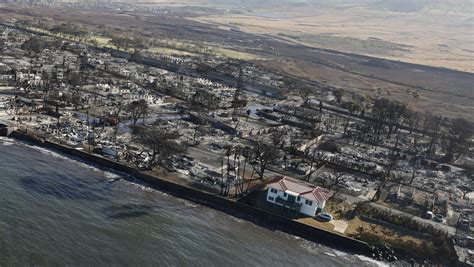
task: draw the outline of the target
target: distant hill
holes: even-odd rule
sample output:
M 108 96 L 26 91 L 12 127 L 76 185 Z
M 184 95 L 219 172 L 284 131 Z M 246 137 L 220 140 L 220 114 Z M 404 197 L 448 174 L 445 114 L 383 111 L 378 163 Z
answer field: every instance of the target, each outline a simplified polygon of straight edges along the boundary
M 0 0 L 0 3 L 42 4 L 50 4 L 78 2 L 83 3 L 112 3 L 114 2 L 146 4 L 154 3 L 159 4 L 187 4 L 192 5 L 205 4 L 210 5 L 214 4 L 219 5 L 226 5 L 235 7 L 256 6 L 280 6 L 288 4 L 310 5 L 337 6 L 360 6 L 369 7 L 377 9 L 382 9 L 394 12 L 418 12 L 423 10 L 432 8 L 464 13 L 474 13 L 474 0 L 238 0 L 240 1 L 232 0 L 140 0 L 136 1 L 122 0 Z

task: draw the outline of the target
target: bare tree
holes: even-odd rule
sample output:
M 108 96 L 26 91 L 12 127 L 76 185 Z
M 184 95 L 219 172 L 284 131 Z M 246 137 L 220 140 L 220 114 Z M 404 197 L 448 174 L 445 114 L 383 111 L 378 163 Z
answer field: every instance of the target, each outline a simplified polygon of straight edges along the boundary
M 313 88 L 309 87 L 306 85 L 300 84 L 296 90 L 296 94 L 302 98 L 303 102 L 303 106 L 306 105 L 314 94 L 314 92 Z
M 163 165 L 164 161 L 173 155 L 174 155 L 186 152 L 184 146 L 180 144 L 176 141 L 176 137 L 180 135 L 176 131 L 172 131 L 165 128 L 157 124 L 149 126 L 137 126 L 133 128 L 133 140 L 143 145 L 144 149 L 142 153 L 146 153 L 150 158 L 149 163 L 149 167 L 152 168 L 158 164 Z
M 117 138 L 118 128 L 121 121 L 120 114 L 124 106 L 120 101 L 117 106 L 116 104 L 116 108 L 113 113 L 114 127 L 114 134 L 113 132 L 114 139 L 114 143 L 118 142 L 117 141 Z
M 190 99 L 190 103 L 192 108 L 197 111 L 198 114 L 197 119 L 196 126 L 194 130 L 193 140 L 195 141 L 197 136 L 198 131 L 200 127 L 205 121 L 204 115 L 206 115 L 212 110 L 219 108 L 220 98 L 213 94 L 205 90 L 200 89 L 196 91 L 196 92 Z
M 397 155 L 391 155 L 390 157 L 390 161 L 387 167 L 386 173 L 382 175 L 381 181 L 373 198 L 372 197 L 372 201 L 376 201 L 380 199 L 382 191 L 388 183 L 392 181 L 393 177 L 391 171 L 397 167 L 398 165 L 398 160 L 399 160 Z
M 435 145 L 439 140 L 441 137 L 442 132 L 442 128 L 441 125 L 442 121 L 441 117 L 437 116 L 434 116 L 430 114 L 425 114 L 422 126 L 424 135 L 426 134 L 430 136 L 430 142 L 426 152 L 429 157 L 430 155 L 434 154 L 434 151 Z
M 135 126 L 137 122 L 140 117 L 145 116 L 148 111 L 148 104 L 145 100 L 141 99 L 140 100 L 134 101 L 129 103 L 126 107 L 126 111 L 130 112 L 131 116 L 133 120 L 133 126 Z
M 333 174 L 335 175 L 329 175 L 323 178 L 318 179 L 319 184 L 323 187 L 333 192 L 329 199 L 328 200 L 333 198 L 337 196 L 342 188 L 344 184 L 347 180 L 347 178 L 344 173 L 340 172 L 337 172 Z
M 191 105 L 194 109 L 200 113 L 206 112 L 206 113 L 219 107 L 220 99 L 219 97 L 205 90 L 201 89 L 197 90 L 195 94 L 191 97 L 190 101 Z
M 261 141 L 258 141 L 253 148 L 253 160 L 252 165 L 259 179 L 263 181 L 265 171 L 267 170 L 269 164 L 272 164 L 279 156 L 278 150 L 273 146 L 265 143 Z
M 303 101 L 303 105 L 306 105 L 307 103 L 314 94 L 314 90 L 300 79 L 295 78 L 291 77 L 287 77 L 283 80 L 288 88 L 288 92 L 289 92 L 300 97 L 301 97 L 302 101 Z
M 347 108 L 350 114 L 349 116 L 346 116 L 346 120 L 344 124 L 344 134 L 348 133 L 347 132 L 348 127 L 350 122 L 351 117 L 360 109 L 360 107 L 356 101 L 352 102 L 347 102 L 347 105 L 346 103 L 345 108 Z
M 230 158 L 231 156 L 234 152 L 234 147 L 231 145 L 226 145 L 225 148 L 225 155 L 227 159 L 226 164 L 226 169 L 225 174 L 223 170 L 222 171 L 222 175 L 221 179 L 220 194 L 223 195 L 227 195 L 227 191 L 229 187 L 229 183 L 231 172 L 231 163 Z M 222 163 L 222 169 L 224 166 L 223 165 Z M 234 167 L 235 169 L 235 164 Z
M 446 162 L 453 162 L 457 160 L 460 156 L 465 154 L 469 151 L 470 143 L 469 139 L 472 137 L 474 128 L 472 124 L 464 119 L 460 118 L 452 121 L 450 125 L 447 128 L 443 139 L 442 146 L 445 152 L 445 155 L 443 159 Z
M 247 106 L 247 100 L 242 96 L 241 89 L 238 87 L 234 93 L 232 102 L 231 103 L 231 108 L 233 109 L 232 114 L 232 118 L 235 123 L 236 123 L 234 127 L 237 131 L 240 121 L 240 114 L 245 106 Z
M 304 180 L 309 181 L 313 174 L 320 168 L 325 164 L 325 161 L 323 160 L 326 155 L 326 153 L 318 150 L 317 149 L 313 149 L 311 154 L 308 158 L 309 162 L 309 168 L 306 173 Z
M 271 134 L 271 140 L 273 145 L 275 149 L 281 149 L 284 147 L 285 143 L 285 137 L 288 133 L 288 129 L 284 128 L 276 128 Z
M 246 146 L 242 148 L 241 149 L 241 154 L 243 158 L 242 182 L 240 184 L 240 192 L 242 197 L 244 195 L 249 191 L 252 181 L 254 181 L 255 170 L 256 169 L 252 168 L 250 176 L 247 176 L 246 169 L 250 159 L 251 161 L 253 157 L 253 149 L 247 146 Z M 244 191 L 245 180 L 247 180 L 247 185 Z
M 336 99 L 336 102 L 339 104 L 341 104 L 342 100 L 343 97 L 345 92 L 344 91 L 340 89 L 337 89 L 333 91 L 333 94 Z

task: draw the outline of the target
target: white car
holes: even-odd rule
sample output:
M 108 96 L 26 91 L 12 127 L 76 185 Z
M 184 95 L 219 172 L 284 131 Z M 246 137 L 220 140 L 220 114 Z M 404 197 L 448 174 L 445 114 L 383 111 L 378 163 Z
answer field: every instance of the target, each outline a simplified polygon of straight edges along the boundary
M 434 218 L 435 216 L 433 212 L 431 211 L 427 211 L 425 215 L 426 219 L 430 219 L 430 220 Z

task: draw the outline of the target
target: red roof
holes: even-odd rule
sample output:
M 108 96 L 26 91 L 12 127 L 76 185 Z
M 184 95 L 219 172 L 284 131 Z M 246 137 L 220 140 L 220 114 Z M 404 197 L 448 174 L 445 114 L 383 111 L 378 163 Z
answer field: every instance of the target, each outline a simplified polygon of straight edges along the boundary
M 285 192 L 290 191 L 296 193 L 300 196 L 306 198 L 304 199 L 313 200 L 319 202 L 327 201 L 331 195 L 329 190 L 318 186 L 315 186 L 309 183 L 299 180 L 288 177 L 284 177 L 280 176 L 281 177 L 275 177 L 268 185 L 269 187 Z

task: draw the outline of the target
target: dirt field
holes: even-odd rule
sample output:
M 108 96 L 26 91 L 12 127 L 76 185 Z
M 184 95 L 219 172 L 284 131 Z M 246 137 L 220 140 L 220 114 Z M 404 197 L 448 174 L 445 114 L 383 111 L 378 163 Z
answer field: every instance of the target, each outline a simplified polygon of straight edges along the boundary
M 296 7 L 290 8 L 263 8 L 240 14 L 227 14 L 195 18 L 199 21 L 227 26 L 238 27 L 241 31 L 284 37 L 293 42 L 306 44 L 311 46 L 353 53 L 362 54 L 407 62 L 455 69 L 465 71 L 474 72 L 474 51 L 472 14 L 474 7 L 467 5 L 465 9 L 450 9 L 450 7 L 439 5 L 431 5 L 419 12 L 403 13 L 392 12 L 371 7 L 357 6 L 350 6 L 342 8 L 321 7 L 317 8 Z

